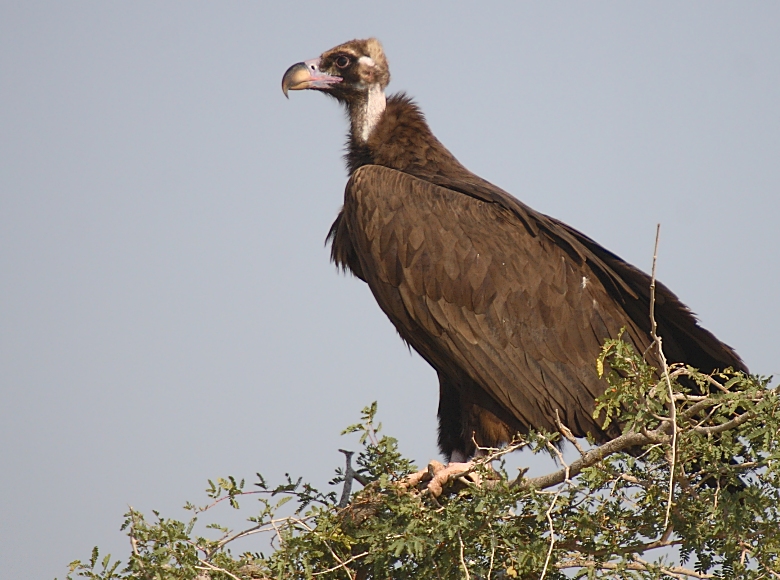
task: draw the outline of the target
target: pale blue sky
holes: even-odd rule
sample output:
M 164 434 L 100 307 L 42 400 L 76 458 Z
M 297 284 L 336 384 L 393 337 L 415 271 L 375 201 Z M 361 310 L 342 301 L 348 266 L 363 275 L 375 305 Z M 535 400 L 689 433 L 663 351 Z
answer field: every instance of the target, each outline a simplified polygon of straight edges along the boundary
M 124 557 L 130 547 L 118 528 L 127 505 L 180 517 L 184 500 L 201 500 L 206 478 L 262 472 L 277 482 L 287 470 L 324 485 L 342 459 L 336 448 L 356 444 L 337 435 L 367 403 L 379 399 L 381 419 L 405 451 L 420 462 L 435 457 L 437 383 L 431 368 L 406 350 L 362 283 L 335 273 L 322 242 L 341 202 L 346 177 L 341 158 L 346 124 L 335 102 L 311 92 L 282 97 L 279 80 L 288 66 L 351 38 L 375 35 L 385 44 L 393 76 L 389 91 L 404 90 L 417 98 L 436 134 L 466 166 L 533 206 L 576 227 L 634 264 L 649 271 L 656 222 L 663 223 L 658 276 L 698 313 L 704 325 L 737 349 L 755 373 L 778 373 L 780 219 L 780 4 L 771 2 L 519 3 L 390 3 L 13 2 L 0 2 L 0 347 L 0 556 L 4 578 L 63 578 L 69 560 L 87 557 L 95 544 Z

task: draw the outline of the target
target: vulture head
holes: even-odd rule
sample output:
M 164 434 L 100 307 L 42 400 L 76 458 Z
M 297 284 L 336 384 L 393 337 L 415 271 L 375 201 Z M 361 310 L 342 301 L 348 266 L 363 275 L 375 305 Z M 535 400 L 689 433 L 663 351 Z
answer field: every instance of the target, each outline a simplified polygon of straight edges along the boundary
M 287 97 L 288 91 L 310 89 L 321 91 L 335 98 L 345 106 L 349 112 L 352 123 L 352 135 L 356 140 L 365 142 L 385 109 L 386 101 L 384 90 L 390 81 L 390 75 L 387 60 L 380 42 L 375 37 L 363 40 L 353 40 L 337 46 L 325 52 L 319 57 L 292 65 L 285 73 L 282 80 L 282 90 Z

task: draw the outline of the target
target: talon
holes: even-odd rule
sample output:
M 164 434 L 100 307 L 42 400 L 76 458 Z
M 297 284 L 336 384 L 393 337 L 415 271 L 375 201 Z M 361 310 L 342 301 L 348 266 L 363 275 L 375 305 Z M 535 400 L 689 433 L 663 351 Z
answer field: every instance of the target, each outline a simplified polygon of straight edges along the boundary
M 420 484 L 432 480 L 438 472 L 446 468 L 443 464 L 435 460 L 431 460 L 425 469 L 419 471 L 408 476 L 404 481 L 400 483 L 400 488 L 407 489 L 415 488 Z
M 445 465 L 435 460 L 431 460 L 428 465 L 426 470 L 430 477 L 431 478 L 435 477 L 439 473 L 447 467 Z
M 481 485 L 481 477 L 473 471 L 475 464 L 472 460 L 464 463 L 456 462 L 451 462 L 446 466 L 434 460 L 428 464 L 427 468 L 409 476 L 400 484 L 403 489 L 417 488 L 421 484 L 427 482 L 424 492 L 429 494 L 434 498 L 439 497 L 451 482 L 458 481 L 465 485 Z

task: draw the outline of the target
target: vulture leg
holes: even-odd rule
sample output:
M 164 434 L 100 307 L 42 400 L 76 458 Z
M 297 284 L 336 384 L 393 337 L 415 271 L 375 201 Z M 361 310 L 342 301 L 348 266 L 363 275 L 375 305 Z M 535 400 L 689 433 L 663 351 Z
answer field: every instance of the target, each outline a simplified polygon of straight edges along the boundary
M 481 485 L 481 477 L 475 471 L 475 461 L 459 462 L 450 461 L 446 466 L 433 459 L 425 469 L 411 475 L 402 483 L 402 487 L 409 489 L 422 487 L 435 498 L 440 496 L 446 486 L 455 481 L 463 483 Z
M 484 447 L 496 448 L 509 442 L 513 435 L 521 431 L 522 426 L 498 406 L 490 396 L 476 383 L 468 377 L 451 378 L 446 374 L 439 372 L 440 398 L 438 411 L 439 425 L 439 448 L 449 460 L 447 466 L 433 459 L 425 469 L 409 476 L 403 484 L 405 488 L 415 488 L 424 484 L 430 494 L 437 498 L 449 483 L 460 480 L 480 485 L 480 476 L 474 472 L 475 464 L 473 459 L 485 456 Z
M 446 374 L 438 372 L 440 387 L 440 398 L 438 410 L 439 428 L 438 444 L 442 454 L 452 462 L 465 462 L 472 458 L 484 455 L 481 448 L 497 448 L 510 442 L 519 433 L 527 431 L 521 423 L 503 408 L 475 381 L 465 374 Z

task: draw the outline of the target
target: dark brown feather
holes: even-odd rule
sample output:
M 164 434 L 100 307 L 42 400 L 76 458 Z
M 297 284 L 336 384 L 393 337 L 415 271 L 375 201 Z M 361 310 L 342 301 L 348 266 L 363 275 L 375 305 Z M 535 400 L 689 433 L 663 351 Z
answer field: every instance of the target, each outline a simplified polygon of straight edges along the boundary
M 417 106 L 403 94 L 386 99 L 384 91 L 390 78 L 386 57 L 377 39 L 350 41 L 323 53 L 320 58 L 290 66 L 281 83 L 284 91 L 310 88 L 325 92 L 346 106 L 351 124 L 346 158 L 351 177 L 346 188 L 344 206 L 329 232 L 333 262 L 364 280 L 401 336 L 437 370 L 440 384 L 439 443 L 445 455 L 466 458 L 474 453 L 476 445 L 495 446 L 530 428 L 554 430 L 556 412 L 576 436 L 591 434 L 601 441 L 618 433 L 619 427 L 612 424 L 607 432 L 593 415 L 594 400 L 606 386 L 596 373 L 595 360 L 605 339 L 616 337 L 624 327 L 626 338 L 642 353 L 650 346 L 649 277 L 568 225 L 536 212 L 501 189 L 466 170 L 434 136 Z M 693 314 L 663 284 L 656 284 L 655 315 L 669 361 L 688 363 L 706 372 L 727 367 L 747 370 L 733 350 L 699 326 Z
M 440 449 L 449 456 L 455 451 L 469 457 L 474 451 L 472 437 L 481 445 L 494 446 L 529 428 L 555 429 L 555 411 L 577 436 L 590 434 L 601 440 L 617 434 L 615 425 L 607 433 L 593 417 L 594 400 L 606 387 L 596 374 L 595 360 L 605 339 L 616 337 L 624 326 L 627 338 L 641 352 L 649 346 L 649 277 L 569 226 L 532 210 L 504 191 L 466 170 L 432 134 L 417 106 L 405 94 L 389 98 L 385 112 L 366 143 L 351 141 L 347 159 L 351 177 L 345 192 L 344 207 L 330 231 L 333 261 L 367 282 L 378 303 L 405 340 L 438 371 L 440 383 Z M 698 325 L 694 315 L 664 285 L 657 284 L 656 316 L 669 361 L 683 361 L 707 371 L 728 367 L 746 370 L 736 353 Z

